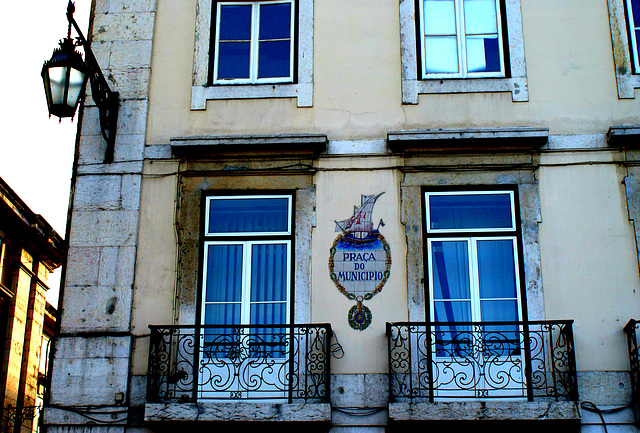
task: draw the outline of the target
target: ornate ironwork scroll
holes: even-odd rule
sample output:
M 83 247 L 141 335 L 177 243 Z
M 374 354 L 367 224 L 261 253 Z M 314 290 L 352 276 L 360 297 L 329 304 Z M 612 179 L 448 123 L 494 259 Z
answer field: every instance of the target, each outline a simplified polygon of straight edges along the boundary
M 577 383 L 572 328 L 572 321 L 540 322 L 483 322 L 395 323 L 387 324 L 387 333 L 389 345 L 390 396 L 392 400 L 421 398 L 429 400 L 459 398 L 481 399 L 498 398 L 521 398 L 530 400 L 541 397 L 569 400 L 577 400 Z
M 292 401 L 329 401 L 329 349 L 332 332 L 329 325 L 204 325 L 200 326 L 150 326 L 151 332 L 147 395 L 149 401 L 195 401 L 203 399 L 271 399 Z
M 637 426 L 640 427 L 640 355 L 638 339 L 638 331 L 640 328 L 640 321 L 631 319 L 624 328 L 625 334 L 626 332 L 629 353 L 630 375 L 632 391 L 632 406 L 634 411 L 635 421 Z

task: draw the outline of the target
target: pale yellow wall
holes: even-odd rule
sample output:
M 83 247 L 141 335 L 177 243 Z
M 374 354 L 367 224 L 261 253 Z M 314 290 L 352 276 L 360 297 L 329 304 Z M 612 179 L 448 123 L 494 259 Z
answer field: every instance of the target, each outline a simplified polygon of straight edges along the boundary
M 207 111 L 190 111 L 196 0 L 181 1 L 159 0 L 152 67 L 148 138 L 150 143 L 167 143 L 170 137 L 206 134 L 294 132 L 320 132 L 328 134 L 330 139 L 381 138 L 390 130 L 415 128 L 523 125 L 549 127 L 552 133 L 604 133 L 609 126 L 637 122 L 640 99 L 618 100 L 616 90 L 607 5 L 605 1 L 597 0 L 522 0 L 523 26 L 530 102 L 513 103 L 510 94 L 421 95 L 418 106 L 401 104 L 400 67 L 399 16 L 397 0 L 373 0 L 366 3 L 354 0 L 334 0 L 316 1 L 314 19 L 314 95 L 312 108 L 297 108 L 295 99 L 209 101 Z
M 639 123 L 640 99 L 621 100 L 617 97 L 607 5 L 603 0 L 522 0 L 529 102 L 513 103 L 509 93 L 438 95 L 421 95 L 419 105 L 401 105 L 399 23 L 398 0 L 374 0 L 364 3 L 354 0 L 315 0 L 313 108 L 297 108 L 295 99 L 209 101 L 207 111 L 190 111 L 196 0 L 159 0 L 154 46 L 147 136 L 148 144 L 167 144 L 172 136 L 306 132 L 326 133 L 330 140 L 386 137 L 387 131 L 416 128 L 531 126 L 549 127 L 551 134 L 603 134 L 612 125 Z M 610 152 L 546 153 L 541 156 L 540 181 L 541 207 L 540 241 L 544 297 L 547 319 L 574 319 L 579 370 L 626 370 L 628 363 L 621 329 L 629 318 L 639 316 L 640 296 L 635 239 L 628 219 L 623 184 L 624 168 L 609 163 L 621 156 Z M 355 164 L 395 166 L 395 159 L 366 159 L 321 158 L 314 180 L 316 188 L 316 227 L 313 234 L 312 299 L 312 322 L 331 322 L 345 351 L 344 359 L 332 360 L 335 373 L 385 372 L 386 368 L 385 321 L 407 320 L 406 242 L 399 216 L 401 174 L 395 170 L 345 171 Z M 392 277 L 381 293 L 366 303 L 373 313 L 372 327 L 362 332 L 352 330 L 347 323 L 347 312 L 354 303 L 341 294 L 328 276 L 329 249 L 335 237 L 334 220 L 347 218 L 361 195 L 385 191 L 374 211 L 374 220 L 383 219 L 387 225 L 381 230 L 392 248 Z M 177 168 L 171 165 L 147 166 L 143 185 L 140 239 L 134 305 L 134 333 L 144 334 L 149 323 L 171 323 L 175 280 L 175 236 L 173 226 L 176 176 L 164 176 Z
M 140 221 L 140 227 L 135 279 L 136 283 L 133 302 L 132 332 L 136 335 L 149 334 L 148 325 L 173 325 L 174 316 L 173 312 L 176 280 L 176 265 L 177 241 L 175 233 L 175 204 L 177 177 L 177 162 L 156 162 L 146 164 L 142 185 Z
M 544 296 L 547 319 L 575 319 L 574 330 L 578 370 L 628 370 L 628 359 L 625 336 L 622 329 L 629 319 L 637 317 L 640 312 L 640 286 L 633 228 L 628 219 L 624 187 L 621 183 L 625 173 L 624 169 L 609 163 L 621 155 L 606 152 L 573 154 L 563 153 L 543 154 L 541 159 L 540 184 L 542 222 L 540 226 L 540 239 Z M 587 159 L 594 162 L 584 164 Z
M 399 189 L 401 177 L 397 171 L 381 169 L 392 164 L 393 160 L 379 161 L 356 161 L 345 159 L 323 160 L 320 165 L 321 171 L 317 174 L 316 193 L 317 202 L 316 225 L 313 235 L 312 322 L 330 322 L 344 350 L 344 358 L 332 360 L 332 373 L 379 373 L 387 370 L 387 340 L 385 336 L 385 322 L 407 321 L 406 260 L 406 241 L 403 227 L 400 222 Z M 352 329 L 348 322 L 348 310 L 357 303 L 341 293 L 330 278 L 328 266 L 331 246 L 338 235 L 335 231 L 335 221 L 350 218 L 353 214 L 354 205 L 361 204 L 361 194 L 377 194 L 385 192 L 377 201 L 373 211 L 374 228 L 381 218 L 386 225 L 379 230 L 391 248 L 391 276 L 380 293 L 364 303 L 372 312 L 372 324 L 362 331 Z M 330 171 L 334 168 L 352 167 L 379 167 L 376 171 Z

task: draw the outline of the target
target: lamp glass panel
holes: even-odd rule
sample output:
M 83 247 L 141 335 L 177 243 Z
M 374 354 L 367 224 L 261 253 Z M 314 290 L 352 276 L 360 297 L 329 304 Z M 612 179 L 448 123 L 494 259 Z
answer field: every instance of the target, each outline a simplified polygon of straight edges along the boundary
M 85 74 L 78 70 L 73 68 L 70 69 L 69 83 L 69 87 L 67 99 L 67 104 L 71 107 L 75 107 L 78 101 L 84 82 Z
M 64 103 L 65 78 L 67 69 L 67 67 L 60 66 L 62 67 L 53 67 L 48 69 L 50 88 L 51 86 L 51 104 L 56 105 Z

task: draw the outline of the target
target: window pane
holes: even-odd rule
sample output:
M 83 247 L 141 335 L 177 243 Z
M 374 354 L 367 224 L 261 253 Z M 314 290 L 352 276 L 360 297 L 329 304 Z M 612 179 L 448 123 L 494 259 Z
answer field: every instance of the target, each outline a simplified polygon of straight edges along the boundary
M 286 303 L 260 303 L 251 305 L 251 324 L 286 324 Z
M 258 78 L 290 77 L 290 41 L 268 41 L 259 43 L 258 66 Z
M 491 321 L 518 321 L 517 300 L 486 300 L 481 302 L 481 309 L 482 321 L 488 322 Z
M 431 263 L 433 286 L 432 290 L 434 299 L 470 299 L 469 259 L 468 256 L 468 245 L 466 241 L 435 241 L 431 243 L 432 250 L 431 259 Z
M 640 0 L 631 0 L 632 14 L 633 19 L 635 26 L 636 27 L 640 27 Z
M 486 229 L 495 228 L 514 229 L 512 220 L 511 199 L 509 194 L 504 193 L 500 194 L 472 194 L 450 195 L 429 195 L 430 229 L 446 230 L 451 229 Z
M 517 298 L 514 250 L 514 245 L 512 240 L 483 240 L 477 242 L 478 269 L 479 277 L 479 290 L 481 299 L 492 298 Z
M 272 232 L 287 233 L 289 229 L 289 198 L 284 197 L 280 198 L 233 198 L 227 199 L 215 198 L 209 199 L 209 210 L 208 233 L 214 234 L 219 233 L 259 233 Z
M 434 312 L 435 316 L 434 318 L 436 322 L 466 322 L 471 321 L 471 305 L 470 301 L 439 301 L 434 303 Z
M 269 39 L 286 39 L 290 38 L 291 24 L 291 4 L 287 3 L 280 4 L 264 4 L 260 6 L 260 23 L 259 38 L 260 40 Z
M 251 11 L 252 7 L 249 5 L 225 5 L 220 7 L 220 23 L 219 40 L 243 40 L 247 41 L 251 39 Z
M 497 23 L 497 17 L 495 0 L 464 0 L 465 33 L 468 35 L 471 34 L 498 34 Z
M 287 260 L 287 244 L 257 244 L 252 246 L 251 295 L 251 301 L 282 301 L 286 300 L 287 296 L 286 290 L 288 277 L 287 269 L 288 265 Z
M 425 35 L 456 35 L 455 7 L 454 0 L 425 0 L 423 4 L 424 12 L 424 23 Z
M 468 72 L 500 72 L 501 66 L 498 36 L 471 36 L 466 38 L 467 60 L 467 68 Z
M 240 324 L 240 303 L 234 303 L 232 304 L 210 304 L 205 306 L 205 312 L 204 325 Z M 226 330 L 211 330 L 207 333 L 233 333 L 230 328 Z
M 208 245 L 207 250 L 206 277 L 206 302 L 227 302 L 232 301 L 239 302 L 241 298 L 242 284 L 242 245 Z
M 458 66 L 457 40 L 454 35 L 450 37 L 425 37 L 425 64 L 427 73 L 458 73 Z
M 221 42 L 218 46 L 218 62 L 217 79 L 223 79 L 249 78 L 250 58 L 250 42 Z

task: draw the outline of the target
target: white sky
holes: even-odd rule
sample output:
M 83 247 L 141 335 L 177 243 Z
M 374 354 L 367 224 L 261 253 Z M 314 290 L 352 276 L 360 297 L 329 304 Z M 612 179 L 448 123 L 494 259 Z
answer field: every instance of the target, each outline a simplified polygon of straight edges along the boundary
M 40 75 L 43 63 L 50 58 L 60 39 L 66 37 L 67 31 L 66 11 L 68 0 L 4 1 L 0 18 L 0 40 L 4 41 L 2 63 L 0 70 L 0 93 L 4 102 L 0 120 L 0 176 L 34 212 L 43 216 L 60 235 L 64 237 L 69 196 L 76 129 L 76 122 L 65 118 L 60 125 L 58 118 L 48 116 L 42 79 Z M 74 16 L 86 37 L 91 0 L 75 0 L 76 10 Z M 60 273 L 58 269 L 50 280 L 50 302 L 56 304 Z M 72 30 L 72 38 L 76 35 Z

